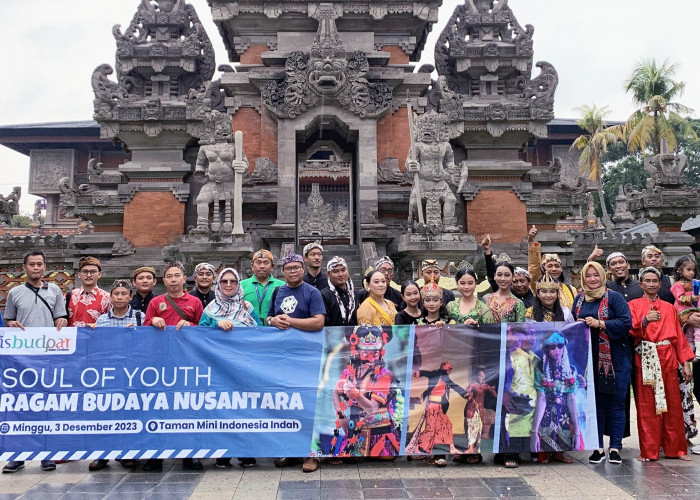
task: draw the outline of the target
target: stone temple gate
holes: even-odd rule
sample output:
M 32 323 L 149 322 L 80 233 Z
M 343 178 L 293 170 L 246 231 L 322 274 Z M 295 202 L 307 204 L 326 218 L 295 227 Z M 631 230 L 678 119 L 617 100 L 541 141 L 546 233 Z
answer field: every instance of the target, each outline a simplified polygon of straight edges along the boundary
M 0 129 L 0 142 L 30 155 L 30 192 L 47 198 L 46 223 L 25 240 L 1 239 L 9 261 L 41 234 L 69 233 L 87 220 L 55 249 L 62 262 L 72 262 L 89 253 L 105 261 L 105 277 L 124 276 L 136 264 L 162 266 L 164 259 L 179 258 L 191 264 L 201 259 L 243 266 L 254 248 L 269 247 L 276 256 L 288 245 L 299 246 L 311 240 L 322 240 L 336 253 L 354 257 L 364 265 L 372 256 L 390 254 L 414 263 L 428 255 L 448 261 L 478 260 L 477 241 L 486 233 L 518 263 L 527 259 L 523 243 L 528 224 L 537 224 L 545 251 L 559 251 L 568 267 L 581 259 L 572 243 L 581 237 L 564 229 L 584 230 L 582 211 L 592 186 L 580 178 L 568 146 L 580 131 L 572 121 L 553 120 L 554 98 L 559 76 L 551 64 L 534 60 L 534 27 L 520 24 L 506 0 L 467 0 L 451 13 L 440 11 L 441 0 L 339 1 L 331 2 L 228 0 L 207 0 L 232 64 L 215 68 L 213 48 L 195 10 L 183 0 L 142 0 L 129 27 L 115 26 L 116 66 L 100 65 L 93 73 L 94 123 L 45 127 L 41 140 L 26 140 L 32 129 Z M 698 192 L 684 191 L 683 204 L 651 210 L 636 192 L 625 206 L 625 223 L 642 218 L 661 221 L 663 230 L 655 242 L 671 255 L 687 252 L 693 239 L 679 230 L 684 220 L 698 213 Z M 435 47 L 424 46 L 439 15 L 451 16 Z M 598 232 L 590 241 L 615 240 L 615 246 L 639 244 L 631 238 Z M 683 190 L 683 183 L 670 185 L 662 173 L 652 179 L 651 190 Z M 425 50 L 434 50 L 435 66 L 415 64 Z

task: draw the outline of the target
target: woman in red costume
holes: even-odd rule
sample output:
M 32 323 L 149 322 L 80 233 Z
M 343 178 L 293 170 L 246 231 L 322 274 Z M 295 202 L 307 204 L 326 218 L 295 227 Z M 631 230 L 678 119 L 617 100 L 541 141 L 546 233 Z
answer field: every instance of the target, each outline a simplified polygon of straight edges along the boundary
M 640 270 L 639 277 L 644 296 L 629 302 L 632 315 L 632 329 L 630 333 L 637 342 L 635 361 L 636 370 L 635 381 L 635 400 L 637 412 L 640 452 L 639 461 L 657 460 L 662 446 L 666 458 L 690 459 L 687 454 L 687 447 L 677 371 L 678 365 L 682 364 L 683 377 L 687 382 L 692 379 L 690 361 L 695 357 L 682 331 L 673 305 L 657 298 L 661 282 L 661 274 L 656 268 L 648 267 Z

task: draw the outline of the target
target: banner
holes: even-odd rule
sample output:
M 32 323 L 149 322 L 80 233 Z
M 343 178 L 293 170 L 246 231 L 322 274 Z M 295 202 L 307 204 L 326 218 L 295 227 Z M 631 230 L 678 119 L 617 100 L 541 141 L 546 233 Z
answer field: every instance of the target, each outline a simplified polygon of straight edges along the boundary
M 236 328 L 229 332 L 203 327 L 159 330 L 150 327 L 128 328 L 0 329 L 0 460 L 222 457 L 337 456 L 390 456 L 415 454 L 584 449 L 597 447 L 597 438 L 589 334 L 584 324 L 527 323 L 472 326 L 418 326 L 327 328 L 320 332 L 263 328 Z

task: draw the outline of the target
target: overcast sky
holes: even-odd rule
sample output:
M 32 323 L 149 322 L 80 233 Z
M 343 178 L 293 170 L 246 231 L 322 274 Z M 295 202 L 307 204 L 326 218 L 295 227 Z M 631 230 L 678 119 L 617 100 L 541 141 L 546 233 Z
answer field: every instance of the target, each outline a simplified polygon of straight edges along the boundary
M 575 108 L 583 104 L 608 105 L 611 110 L 610 119 L 625 120 L 632 110 L 632 104 L 622 87 L 637 61 L 643 58 L 671 59 L 680 66 L 676 78 L 689 83 L 683 102 L 700 112 L 700 65 L 698 61 L 696 33 L 700 2 L 696 0 L 680 0 L 668 3 L 650 0 L 510 0 L 510 5 L 521 25 L 534 24 L 535 61 L 542 60 L 552 63 L 558 71 L 560 81 L 556 96 L 555 114 L 559 118 L 577 118 Z M 139 4 L 139 0 L 1 0 L 0 8 L 3 24 L 0 34 L 3 70 L 0 80 L 0 125 L 92 119 L 92 97 L 90 79 L 93 69 L 104 62 L 114 65 L 115 43 L 110 30 L 114 24 L 128 25 Z M 7 195 L 14 184 L 23 186 L 22 211 L 32 213 L 35 198 L 27 194 L 29 158 L 0 146 L 0 194 Z M 213 23 L 206 0 L 189 0 L 197 11 L 214 45 L 218 64 L 228 63 L 222 41 Z M 432 62 L 434 42 L 460 0 L 445 0 L 440 11 L 440 23 L 434 27 L 423 53 L 423 62 Z

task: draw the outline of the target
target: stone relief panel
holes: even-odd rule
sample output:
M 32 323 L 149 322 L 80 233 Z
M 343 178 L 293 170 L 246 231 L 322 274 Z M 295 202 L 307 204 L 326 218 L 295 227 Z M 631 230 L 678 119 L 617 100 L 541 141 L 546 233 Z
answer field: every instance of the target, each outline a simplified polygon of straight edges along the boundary
M 76 155 L 76 151 L 72 149 L 50 149 L 46 150 L 30 150 L 30 164 L 29 193 L 35 195 L 59 194 L 62 192 L 59 186 L 59 182 L 64 176 L 72 180 Z

